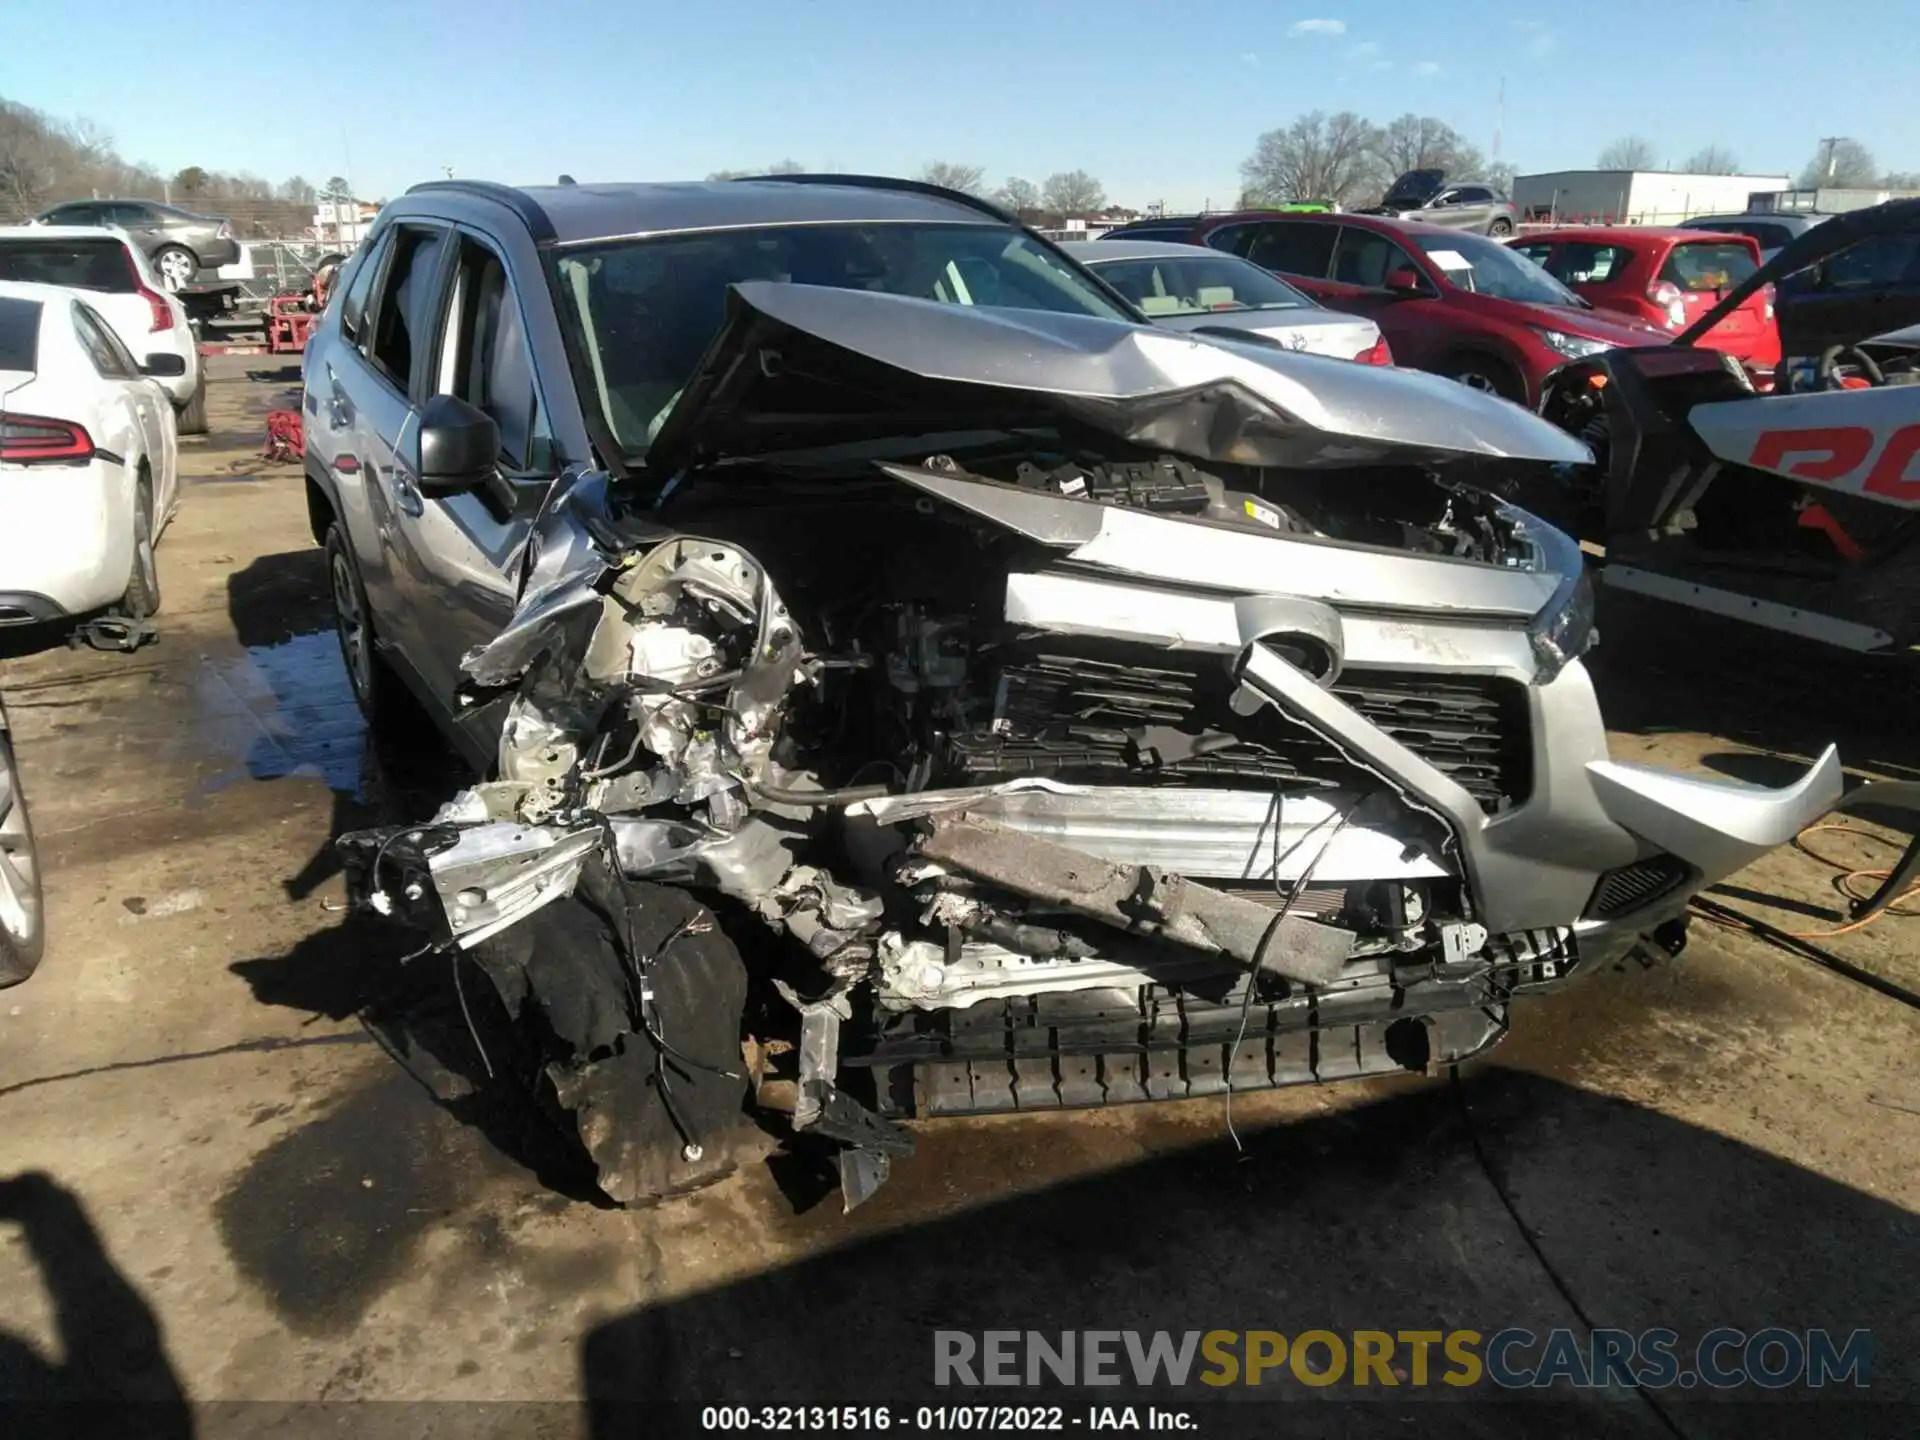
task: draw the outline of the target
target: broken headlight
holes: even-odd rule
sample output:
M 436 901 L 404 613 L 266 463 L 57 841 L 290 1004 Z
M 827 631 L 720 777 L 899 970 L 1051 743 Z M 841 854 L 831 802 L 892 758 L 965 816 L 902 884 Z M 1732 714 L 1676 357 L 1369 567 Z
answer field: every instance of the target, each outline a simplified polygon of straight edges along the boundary
M 1597 640 L 1594 590 L 1577 540 L 1525 511 L 1511 508 L 1518 536 L 1532 546 L 1534 568 L 1560 577 L 1550 600 L 1530 621 L 1527 633 L 1536 664 L 1533 684 L 1549 684 L 1570 662 L 1583 656 Z

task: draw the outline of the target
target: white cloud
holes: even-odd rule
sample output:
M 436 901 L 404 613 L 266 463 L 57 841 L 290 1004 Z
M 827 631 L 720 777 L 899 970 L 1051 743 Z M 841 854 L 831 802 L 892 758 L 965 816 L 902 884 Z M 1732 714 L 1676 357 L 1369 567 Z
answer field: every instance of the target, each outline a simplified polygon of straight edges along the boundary
M 1392 62 L 1383 59 L 1372 61 L 1369 68 L 1374 71 L 1384 71 L 1391 70 L 1393 66 Z
M 1382 45 L 1378 42 L 1368 41 L 1358 43 L 1351 47 L 1349 52 L 1355 59 L 1369 60 L 1377 58 L 1382 54 Z
M 1288 35 L 1293 38 L 1308 36 L 1339 36 L 1345 34 L 1346 26 L 1343 20 L 1324 18 L 1310 18 L 1295 22 L 1289 27 Z
M 1411 68 L 1412 73 L 1418 76 L 1429 77 L 1439 74 L 1442 68 L 1438 62 L 1428 61 L 1421 61 L 1414 64 Z
M 1260 57 L 1256 52 L 1245 52 L 1240 55 L 1240 60 L 1245 64 L 1251 66 L 1258 65 Z

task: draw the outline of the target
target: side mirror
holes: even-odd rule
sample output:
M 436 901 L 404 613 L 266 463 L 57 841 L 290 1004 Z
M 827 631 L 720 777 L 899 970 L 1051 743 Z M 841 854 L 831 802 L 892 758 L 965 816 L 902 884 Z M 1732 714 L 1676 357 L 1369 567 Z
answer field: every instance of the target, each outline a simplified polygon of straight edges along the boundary
M 491 480 L 497 474 L 500 440 L 497 422 L 488 414 L 456 396 L 443 394 L 430 398 L 422 408 L 418 430 L 417 485 L 423 496 L 444 497 L 469 492 Z
M 178 354 L 153 353 L 146 356 L 140 368 L 143 375 L 156 378 L 178 378 L 186 375 L 187 367 L 185 357 Z
M 1389 271 L 1384 278 L 1384 288 L 1395 295 L 1408 296 L 1420 295 L 1425 292 L 1426 286 L 1419 273 L 1409 266 L 1399 266 Z

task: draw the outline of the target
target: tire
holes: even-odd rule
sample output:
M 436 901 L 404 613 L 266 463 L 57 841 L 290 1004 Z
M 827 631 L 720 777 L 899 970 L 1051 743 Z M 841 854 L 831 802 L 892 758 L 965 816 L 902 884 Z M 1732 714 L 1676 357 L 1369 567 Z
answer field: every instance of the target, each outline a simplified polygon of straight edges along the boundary
M 1519 376 L 1510 366 L 1492 357 L 1478 354 L 1463 354 L 1450 357 L 1438 367 L 1437 373 L 1464 385 L 1524 405 L 1526 392 Z
M 1504 217 L 1495 217 L 1490 222 L 1486 234 L 1492 238 L 1503 238 L 1511 235 L 1514 229 L 1512 221 Z
M 165 245 L 151 255 L 151 262 L 165 290 L 175 293 L 191 282 L 200 267 L 197 257 L 191 250 L 179 245 Z
M 0 730 L 0 988 L 17 984 L 32 975 L 43 955 L 45 935 L 42 883 L 33 834 L 8 735 Z
M 377 651 L 370 607 L 352 551 L 337 520 L 328 526 L 323 543 L 330 595 L 333 601 L 336 634 L 353 695 L 371 731 L 390 736 L 410 732 L 408 721 L 413 719 L 400 683 Z
M 127 588 L 117 608 L 128 617 L 143 620 L 159 612 L 161 600 L 155 552 L 153 502 L 149 481 L 143 475 L 136 496 L 134 523 L 134 554 Z
M 184 435 L 206 435 L 209 429 L 206 412 L 207 400 L 207 380 L 203 366 L 195 391 L 186 405 L 177 410 L 177 433 Z

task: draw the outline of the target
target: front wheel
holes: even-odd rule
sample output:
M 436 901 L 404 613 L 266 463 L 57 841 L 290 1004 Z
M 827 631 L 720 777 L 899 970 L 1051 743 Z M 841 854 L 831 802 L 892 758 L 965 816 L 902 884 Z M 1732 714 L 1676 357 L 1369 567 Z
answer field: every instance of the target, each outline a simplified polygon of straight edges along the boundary
M 1514 227 L 1511 221 L 1504 217 L 1496 217 L 1490 222 L 1487 232 L 1489 237 L 1498 239 L 1510 236 L 1513 232 Z
M 323 544 L 340 650 L 354 696 L 371 730 L 387 735 L 405 727 L 400 711 L 405 703 L 397 679 L 377 652 L 371 612 L 357 566 L 341 526 L 337 522 L 328 528 Z
M 25 981 L 35 971 L 44 951 L 44 912 L 41 881 L 33 832 L 19 781 L 18 770 L 8 736 L 0 730 L 0 988 Z
M 1490 357 L 1470 354 L 1451 357 L 1439 367 L 1438 373 L 1468 387 L 1518 403 L 1524 403 L 1525 393 L 1519 376 L 1503 363 Z

